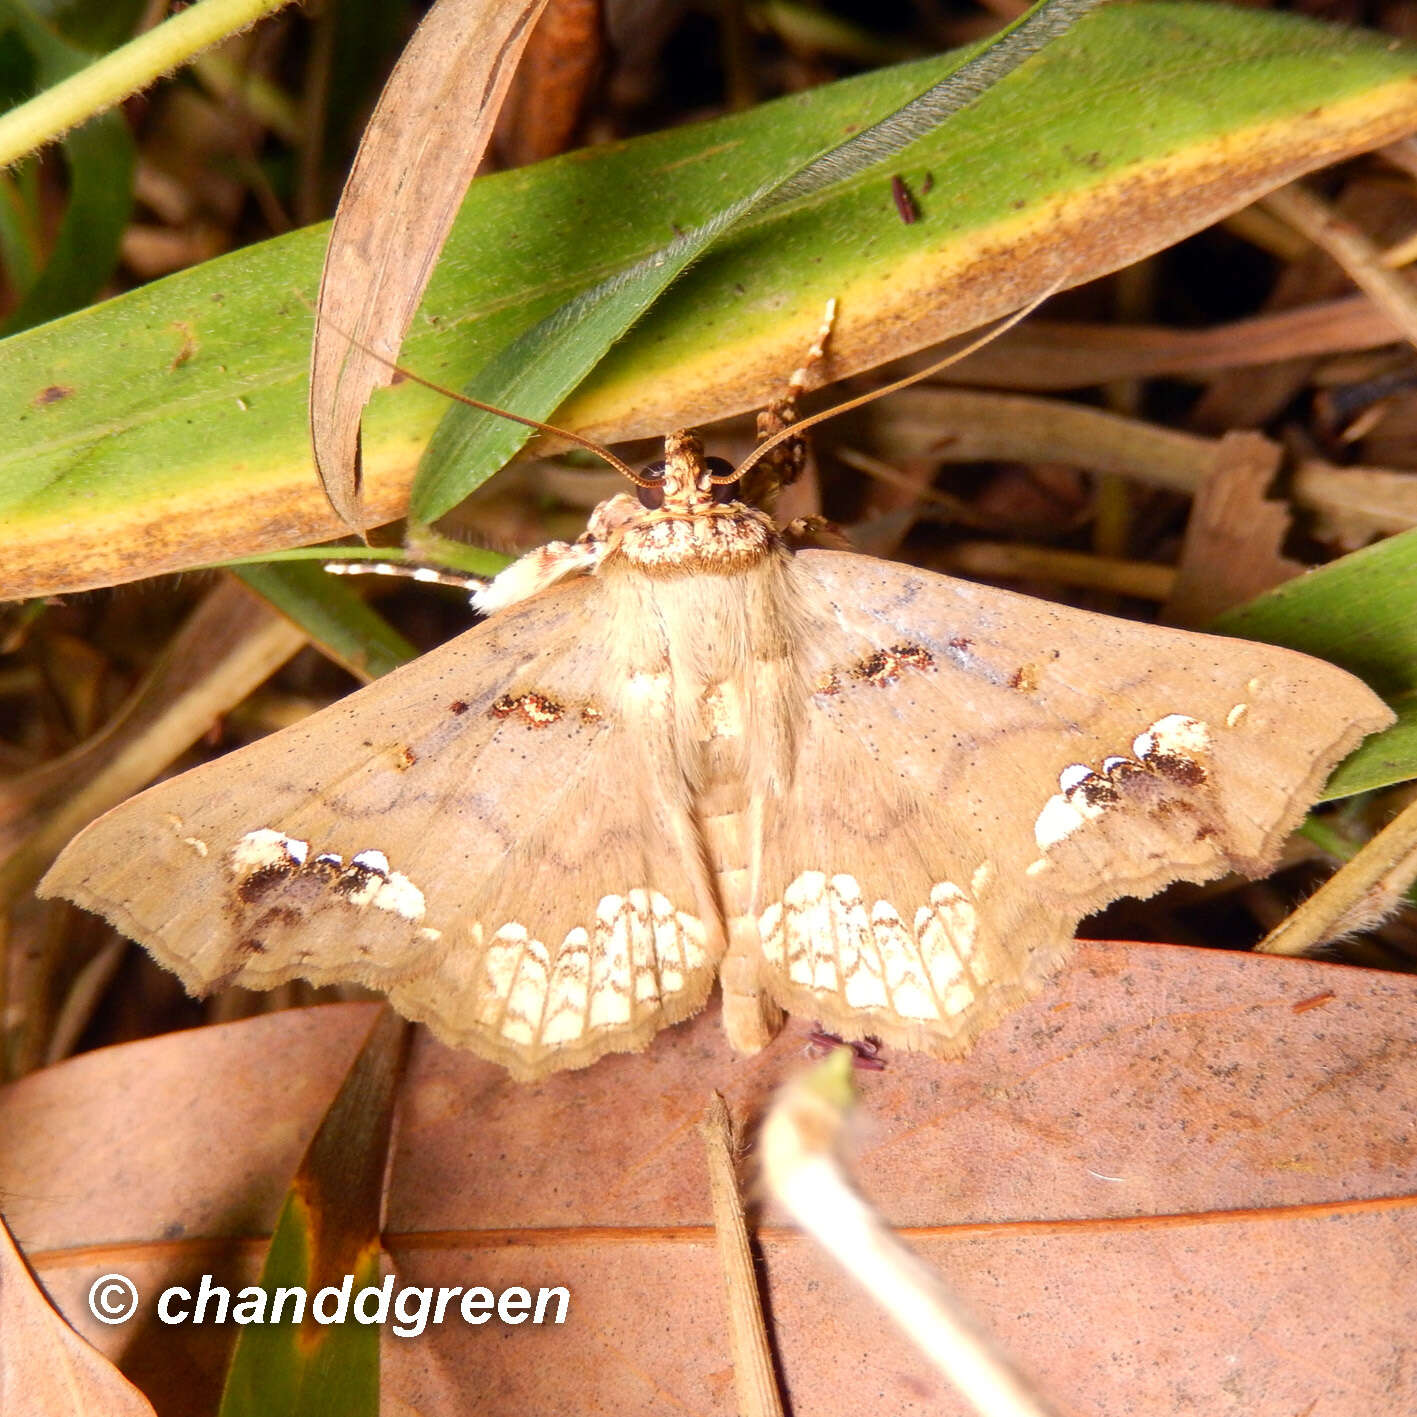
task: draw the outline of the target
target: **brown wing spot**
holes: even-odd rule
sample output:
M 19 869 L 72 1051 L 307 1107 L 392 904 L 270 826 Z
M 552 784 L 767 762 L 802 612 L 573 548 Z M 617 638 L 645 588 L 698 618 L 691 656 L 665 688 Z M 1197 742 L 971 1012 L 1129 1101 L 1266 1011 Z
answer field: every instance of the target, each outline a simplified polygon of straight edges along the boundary
M 239 951 L 245 954 L 262 954 L 266 952 L 266 944 L 261 940 L 254 937 L 249 937 L 242 940 L 238 946 Z
M 367 888 L 372 879 L 387 879 L 387 872 L 359 862 L 351 862 L 349 866 L 332 882 L 332 889 L 338 894 L 348 896 L 355 895 Z
M 882 650 L 878 650 L 855 665 L 848 668 L 849 675 L 854 678 L 879 685 L 892 683 L 899 678 L 904 669 L 931 670 L 935 668 L 935 658 L 924 646 L 903 642 Z
M 962 651 L 967 650 L 972 646 L 973 642 L 971 638 L 963 636 L 958 636 L 950 639 L 949 644 L 950 648 Z
M 1014 671 L 1009 680 L 1009 687 L 1019 692 L 1030 693 L 1037 689 L 1039 682 L 1039 674 L 1037 666 L 1030 664 L 1025 664 L 1020 666 Z
M 417 755 L 410 745 L 403 744 L 394 749 L 394 764 L 397 770 L 405 771 L 412 767 L 418 760 Z
M 1129 781 L 1145 774 L 1145 770 L 1142 765 L 1133 760 L 1125 758 L 1116 758 L 1104 765 L 1107 778 L 1116 785 L 1125 786 Z
M 459 716 L 467 712 L 469 708 L 468 702 L 459 699 L 454 701 L 449 705 L 449 709 L 452 714 Z
M 584 705 L 580 711 L 580 716 L 584 722 L 593 724 L 603 721 L 603 714 L 599 709 L 592 705 Z
M 537 692 L 528 692 L 517 696 L 504 695 L 494 702 L 489 711 L 489 716 L 504 720 L 519 716 L 530 728 L 543 727 L 558 721 L 564 716 L 565 710 L 562 705 Z
M 1194 789 L 1206 783 L 1208 774 L 1202 759 L 1211 740 L 1205 723 L 1182 714 L 1168 714 L 1156 720 L 1132 741 L 1134 757 L 1110 755 L 1102 761 L 1100 773 L 1084 763 L 1068 764 L 1059 775 L 1059 792 L 1047 800 L 1034 824 L 1034 837 L 1040 850 L 1046 852 L 1087 822 L 1110 810 L 1138 811 L 1163 821 L 1188 814 L 1197 819 L 1195 841 L 1202 842 L 1221 836 L 1217 824 L 1205 820 L 1200 804 L 1183 796 L 1169 795 L 1175 787 Z
M 263 912 L 254 923 L 254 928 L 258 930 L 268 929 L 271 925 L 279 925 L 291 928 L 301 925 L 305 918 L 300 911 L 288 906 L 276 906 Z
M 1184 786 L 1197 786 L 1205 781 L 1207 774 L 1201 763 L 1192 758 L 1175 753 L 1153 752 L 1144 758 L 1145 765 L 1159 775 Z
M 294 859 L 288 862 L 272 863 L 259 867 L 241 881 L 236 891 L 242 901 L 252 905 L 292 876 L 299 868 Z
M 1105 778 L 1093 773 L 1078 784 L 1074 791 L 1078 795 L 1091 807 L 1101 807 L 1116 803 L 1119 799 L 1119 794 L 1115 786 Z
M 834 671 L 828 671 L 819 676 L 814 686 L 813 692 L 819 695 L 832 696 L 840 693 L 842 686 L 838 674 Z
M 414 923 L 423 918 L 426 902 L 420 889 L 405 874 L 393 870 L 384 851 L 371 847 L 360 850 L 347 862 L 336 852 L 320 852 L 310 857 L 310 843 L 268 828 L 258 828 L 241 839 L 231 853 L 232 895 L 224 904 L 228 913 L 237 923 L 249 919 L 248 907 L 264 904 L 267 908 L 251 928 L 258 929 L 271 922 L 294 927 L 313 912 L 327 909 L 333 900 L 339 909 L 372 907 Z M 267 897 L 279 891 L 279 899 L 272 903 Z

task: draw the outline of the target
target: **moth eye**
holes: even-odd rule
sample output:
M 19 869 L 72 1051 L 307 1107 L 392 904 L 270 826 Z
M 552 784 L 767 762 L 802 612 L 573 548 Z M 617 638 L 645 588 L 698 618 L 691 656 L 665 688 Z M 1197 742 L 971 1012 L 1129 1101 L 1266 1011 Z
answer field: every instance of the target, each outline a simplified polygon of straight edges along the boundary
M 661 459 L 649 465 L 642 470 L 642 477 L 653 482 L 651 486 L 637 486 L 636 490 L 639 501 L 648 510 L 658 510 L 663 506 L 665 493 L 663 484 L 666 465 L 665 461 Z
M 711 488 L 714 503 L 720 505 L 733 500 L 737 496 L 739 485 L 738 478 L 730 481 L 712 481 Z M 706 460 L 706 469 L 712 479 L 731 478 L 735 470 L 733 464 L 721 457 L 711 457 Z

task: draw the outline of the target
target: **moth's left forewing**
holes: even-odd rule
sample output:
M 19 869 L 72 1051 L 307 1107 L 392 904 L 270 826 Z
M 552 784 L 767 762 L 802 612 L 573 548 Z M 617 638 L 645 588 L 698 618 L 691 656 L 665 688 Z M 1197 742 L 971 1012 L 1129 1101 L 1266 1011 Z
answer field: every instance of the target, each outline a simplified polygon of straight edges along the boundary
M 388 991 L 396 1005 L 456 1045 L 474 1048 L 526 1078 L 589 1062 L 607 1051 L 643 1047 L 658 1029 L 697 1010 L 709 992 L 722 942 L 712 891 L 696 852 L 686 787 L 674 763 L 657 761 L 648 735 L 605 672 L 603 646 L 582 631 L 600 618 L 600 586 L 585 579 L 549 589 L 304 722 L 145 792 L 100 819 L 68 846 L 39 888 L 102 914 L 200 993 L 230 982 L 262 989 L 295 977 L 322 984 L 349 981 Z
M 818 622 L 807 666 L 811 700 L 793 789 L 770 807 L 763 845 L 762 932 L 770 987 L 784 1008 L 812 1013 L 854 1036 L 869 1032 L 939 1053 L 954 1053 L 1036 987 L 1067 951 L 1078 919 L 1121 895 L 1145 896 L 1178 879 L 1205 880 L 1233 868 L 1256 875 L 1269 867 L 1336 762 L 1367 733 L 1391 721 L 1390 711 L 1360 681 L 1328 664 L 1272 647 L 1151 627 L 1082 612 L 860 556 L 809 550 L 794 557 L 803 597 Z

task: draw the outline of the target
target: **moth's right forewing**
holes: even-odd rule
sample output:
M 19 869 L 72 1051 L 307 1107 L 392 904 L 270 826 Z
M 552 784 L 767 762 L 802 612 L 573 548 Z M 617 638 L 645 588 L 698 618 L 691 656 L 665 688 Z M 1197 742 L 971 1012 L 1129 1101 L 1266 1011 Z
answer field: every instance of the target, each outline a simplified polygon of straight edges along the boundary
M 151 789 L 101 817 L 68 846 L 39 887 L 107 917 L 200 993 L 231 982 L 262 989 L 298 976 L 318 984 L 351 981 L 390 991 L 396 1005 L 456 1044 L 473 1048 L 527 1076 L 588 1061 L 608 1050 L 643 1046 L 657 1029 L 698 1009 L 708 993 L 721 946 L 710 893 L 695 851 L 682 782 L 676 789 L 672 764 L 656 768 L 640 724 L 627 723 L 615 686 L 606 682 L 604 646 L 584 628 L 597 622 L 598 584 L 580 579 L 513 606 L 443 647 L 292 728 Z
M 761 929 L 767 986 L 780 1005 L 850 1036 L 869 1034 L 950 1057 L 1035 990 L 1066 956 L 1079 920 L 1122 895 L 1148 896 L 1174 880 L 1208 881 L 1230 868 L 1255 875 L 1269 868 L 1336 762 L 1367 733 L 1390 723 L 1393 714 L 1361 681 L 1328 664 L 1283 649 L 1116 620 L 860 556 L 809 549 L 794 560 L 818 623 L 804 652 L 812 691 L 791 788 L 768 806 L 762 849 Z

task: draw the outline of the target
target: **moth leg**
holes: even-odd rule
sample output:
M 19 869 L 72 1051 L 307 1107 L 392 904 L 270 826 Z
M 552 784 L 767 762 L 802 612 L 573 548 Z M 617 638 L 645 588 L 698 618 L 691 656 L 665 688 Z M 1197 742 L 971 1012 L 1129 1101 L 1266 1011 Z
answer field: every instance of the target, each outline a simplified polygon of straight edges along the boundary
M 336 561 L 322 562 L 322 569 L 328 574 L 344 576 L 373 575 L 411 580 L 426 584 L 437 584 L 462 590 L 470 596 L 489 585 L 489 578 L 434 566 L 401 562 L 351 561 Z
M 523 555 L 471 596 L 472 608 L 480 614 L 488 615 L 532 596 L 561 581 L 592 574 L 598 566 L 612 534 L 638 513 L 637 502 L 626 494 L 619 494 L 596 506 L 589 519 L 586 530 L 574 543 L 554 541 Z
M 856 549 L 838 525 L 821 516 L 798 517 L 781 529 L 781 534 L 788 548 L 794 551 L 805 549 L 819 549 L 852 551 Z
M 757 417 L 757 440 L 759 444 L 792 425 L 798 418 L 798 403 L 815 371 L 825 358 L 827 343 L 835 320 L 836 302 L 834 298 L 827 302 L 822 322 L 802 363 L 791 375 L 784 393 L 767 404 Z M 792 485 L 799 479 L 806 466 L 808 446 L 805 434 L 799 434 L 785 439 L 766 455 L 749 474 L 745 496 L 753 505 L 767 506 L 778 489 Z

